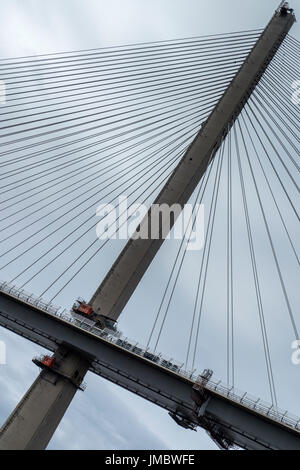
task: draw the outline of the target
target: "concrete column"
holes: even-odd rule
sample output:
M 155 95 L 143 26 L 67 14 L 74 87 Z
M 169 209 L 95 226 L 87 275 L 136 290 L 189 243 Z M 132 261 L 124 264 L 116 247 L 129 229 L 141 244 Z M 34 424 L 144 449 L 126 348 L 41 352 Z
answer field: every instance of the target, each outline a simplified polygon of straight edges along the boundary
M 153 204 L 171 207 L 176 204 L 183 208 L 194 191 L 227 134 L 243 108 L 287 34 L 296 20 L 293 14 L 282 16 L 277 12 L 271 20 L 247 58 L 194 140 Z M 172 218 L 164 217 L 161 228 L 157 222 L 157 237 L 139 238 L 138 231 L 133 235 L 92 297 L 89 303 L 97 314 L 117 320 L 122 311 L 163 243 L 164 237 L 160 236 L 160 232 L 167 234 L 179 215 L 180 211 Z M 146 233 L 147 227 L 151 226 L 152 208 L 151 208 L 141 223 L 139 228 L 141 233 Z
M 89 362 L 79 354 L 64 347 L 60 347 L 54 354 L 55 361 L 53 367 L 45 367 L 4 424 L 0 431 L 0 450 L 40 450 L 46 448 L 80 385 L 89 367 Z

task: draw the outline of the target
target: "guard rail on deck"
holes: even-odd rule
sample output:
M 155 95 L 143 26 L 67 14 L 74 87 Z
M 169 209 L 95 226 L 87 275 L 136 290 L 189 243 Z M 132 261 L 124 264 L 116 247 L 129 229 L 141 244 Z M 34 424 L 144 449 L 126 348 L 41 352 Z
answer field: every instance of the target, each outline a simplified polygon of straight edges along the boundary
M 90 320 L 75 318 L 70 311 L 54 305 L 15 286 L 5 282 L 0 282 L 0 291 L 4 292 L 31 305 L 60 319 L 76 326 L 120 347 L 155 363 L 156 364 L 192 381 L 196 382 L 202 379 L 200 374 L 195 371 L 189 371 L 184 369 L 184 364 L 180 364 L 171 359 L 167 359 L 160 354 L 156 353 L 134 341 L 122 337 L 120 332 L 114 333 L 107 329 L 102 330 L 94 326 Z M 275 421 L 283 424 L 293 429 L 300 430 L 300 418 L 289 414 L 287 411 L 276 408 L 269 404 L 246 393 L 241 392 L 234 388 L 224 384 L 221 381 L 217 382 L 211 380 L 205 381 L 205 388 L 248 408 Z

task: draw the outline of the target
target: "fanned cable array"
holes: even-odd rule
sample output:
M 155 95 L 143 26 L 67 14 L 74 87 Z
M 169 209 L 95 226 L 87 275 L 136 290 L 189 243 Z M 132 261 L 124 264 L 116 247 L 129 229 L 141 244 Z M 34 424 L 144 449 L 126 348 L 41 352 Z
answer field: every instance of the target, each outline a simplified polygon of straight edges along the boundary
M 1 108 L 0 242 L 1 278 L 53 301 L 70 305 L 78 291 L 87 296 L 93 292 L 125 242 L 96 238 L 96 210 L 99 204 L 106 204 L 108 213 L 113 212 L 120 196 L 126 195 L 130 203 L 150 205 L 197 133 L 216 105 L 260 35 L 260 30 L 172 41 L 4 60 L 0 61 L 2 74 L 7 86 L 7 104 Z M 244 317 L 242 321 L 256 323 L 272 403 L 277 406 L 276 381 L 272 359 L 272 343 L 270 336 L 272 302 L 266 281 L 270 279 L 281 301 L 278 321 L 291 338 L 299 339 L 299 320 L 295 314 L 295 292 L 287 285 L 288 267 L 299 268 L 299 255 L 296 245 L 299 217 L 296 204 L 299 188 L 299 129 L 300 105 L 293 100 L 293 84 L 299 77 L 299 42 L 288 35 L 208 169 L 191 200 L 194 208 L 186 232 L 175 251 L 166 241 L 162 251 L 172 263 L 159 297 L 147 340 L 148 346 L 157 350 L 175 317 L 180 324 L 182 350 L 187 368 L 195 369 L 206 336 L 205 321 L 212 327 L 211 311 L 224 330 L 223 342 L 227 384 L 235 385 L 239 343 L 238 328 L 247 309 L 247 291 L 252 298 L 250 318 Z M 200 202 L 205 204 L 205 237 L 203 249 L 192 254 L 188 250 L 188 241 L 195 227 Z M 106 229 L 115 234 L 121 227 L 113 222 Z M 124 213 L 118 212 L 117 222 L 125 225 Z M 189 274 L 193 278 L 188 290 L 184 283 Z
M 170 173 L 230 82 L 259 35 L 257 31 L 248 32 L 117 48 L 94 50 L 2 61 L 2 73 L 7 85 L 7 105 L 1 113 L 1 262 L 3 270 L 9 269 L 12 282 L 19 282 L 24 288 L 45 272 L 46 283 L 43 296 L 53 287 L 49 295 L 56 295 L 55 290 L 81 270 L 82 264 L 99 252 L 99 243 L 95 236 L 96 217 L 95 210 L 100 203 L 114 204 L 124 193 L 133 201 L 150 202 Z
M 152 346 L 156 351 L 163 336 L 170 338 L 170 322 L 180 322 L 181 335 L 186 334 L 182 349 L 187 348 L 185 365 L 192 369 L 197 368 L 206 343 L 205 334 L 209 334 L 211 350 L 217 343 L 212 342 L 214 337 L 219 339 L 219 335 L 211 332 L 220 322 L 225 332 L 222 357 L 226 358 L 226 382 L 235 387 L 235 362 L 240 362 L 236 349 L 240 334 L 238 328 L 242 322 L 251 328 L 256 320 L 262 350 L 272 404 L 277 408 L 277 399 L 272 352 L 274 326 L 285 325 L 281 333 L 295 340 L 299 339 L 299 294 L 296 287 L 299 265 L 299 215 L 296 202 L 299 195 L 299 130 L 300 104 L 296 101 L 295 82 L 299 76 L 299 44 L 293 37 L 287 37 L 226 139 L 198 188 L 198 193 L 194 200 L 194 204 L 205 201 L 206 215 L 205 241 L 202 252 L 197 259 L 198 270 L 190 278 L 196 277 L 193 287 L 194 301 L 183 300 L 190 306 L 190 314 L 175 314 L 183 305 L 180 299 L 187 289 L 184 283 L 196 254 L 188 253 L 188 241 L 182 240 L 171 268 L 148 340 L 148 346 Z M 279 311 L 265 292 L 265 288 L 271 288 L 271 294 L 280 298 Z M 216 303 L 214 296 L 223 294 L 217 314 L 213 310 Z M 254 310 L 245 315 L 252 294 Z M 196 220 L 195 216 L 188 229 L 192 231 Z M 240 278 L 249 283 L 246 288 Z M 289 275 L 295 271 L 295 277 Z

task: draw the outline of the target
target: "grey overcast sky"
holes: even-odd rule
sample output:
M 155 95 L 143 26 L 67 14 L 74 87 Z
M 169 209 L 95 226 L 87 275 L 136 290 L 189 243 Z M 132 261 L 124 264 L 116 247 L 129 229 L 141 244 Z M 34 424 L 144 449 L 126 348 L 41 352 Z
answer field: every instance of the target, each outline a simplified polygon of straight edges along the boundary
M 0 58 L 8 58 L 136 43 L 141 42 L 177 39 L 213 34 L 265 28 L 280 0 L 90 0 L 0 0 Z M 197 432 L 186 431 L 175 425 L 165 412 L 92 374 L 87 375 L 88 388 L 84 393 L 78 393 L 50 444 L 48 449 L 214 449 L 215 446 L 202 429 Z M 7 343 L 7 364 L 0 367 L 0 424 L 4 421 L 37 375 L 37 370 L 31 360 L 41 349 L 5 330 L 0 329 L 0 339 Z M 143 324 L 136 321 L 145 298 L 144 291 L 140 289 L 134 305 L 130 304 L 125 310 L 126 320 L 132 329 L 128 332 L 135 338 L 143 333 Z M 291 396 L 291 411 L 300 414 L 299 404 L 296 399 L 299 382 L 289 364 L 286 369 L 293 372 L 291 382 L 282 384 L 282 402 L 287 407 Z M 266 389 L 260 383 L 259 373 L 256 386 L 252 386 L 254 378 L 250 375 L 246 361 L 240 377 L 245 389 L 250 388 L 253 393 L 264 393 Z M 163 350 L 171 354 L 177 347 L 180 360 L 181 349 L 180 338 L 165 340 Z M 241 326 L 245 333 L 245 349 L 241 354 L 247 358 L 247 347 L 252 337 L 247 331 L 251 321 L 251 317 Z M 299 21 L 293 28 L 292 35 L 300 41 Z M 268 292 L 268 297 L 275 310 L 277 301 L 272 299 L 272 292 Z M 218 356 L 217 351 L 211 365 L 218 369 Z M 62 300 L 62 305 L 69 305 L 72 295 Z M 282 368 L 286 368 L 284 359 L 276 356 Z M 156 264 L 150 274 L 159 273 L 160 267 Z M 290 271 L 291 278 L 296 278 L 296 270 L 293 266 Z M 299 0 L 291 2 L 296 11 L 299 4 Z M 144 313 L 150 310 L 151 295 Z M 188 294 L 189 286 L 187 281 L 184 289 Z M 290 388 L 296 391 L 289 396 Z M 217 297 L 212 305 L 217 307 Z M 219 319 L 215 318 L 216 329 Z M 241 295 L 248 290 L 246 286 Z M 216 332 L 216 344 L 219 339 Z M 205 360 L 201 365 L 206 366 Z
M 212 0 L 208 2 L 200 0 L 112 0 L 108 1 L 96 0 L 46 0 L 42 2 L 38 0 L 1 0 L 0 36 L 1 40 L 1 58 L 35 54 L 67 51 L 80 49 L 120 45 L 131 43 L 182 38 L 224 32 L 230 32 L 250 29 L 263 28 L 269 20 L 274 10 L 280 3 L 276 0 Z M 300 31 L 298 22 L 293 28 L 293 35 L 299 38 Z M 296 10 L 299 0 L 294 0 L 293 5 Z

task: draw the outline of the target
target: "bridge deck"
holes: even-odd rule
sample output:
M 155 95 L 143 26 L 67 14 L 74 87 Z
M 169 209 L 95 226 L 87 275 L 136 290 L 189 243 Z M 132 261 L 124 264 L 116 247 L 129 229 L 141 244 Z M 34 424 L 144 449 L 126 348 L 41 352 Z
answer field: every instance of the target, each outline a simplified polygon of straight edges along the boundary
M 85 322 L 81 322 L 71 317 L 67 312 L 5 284 L 0 286 L 0 325 L 51 351 L 55 351 L 59 345 L 64 344 L 87 355 L 92 358 L 91 371 L 183 418 L 192 424 L 199 425 L 191 393 L 197 376 L 182 370 L 179 365 L 157 356 L 153 356 L 142 348 L 114 335 L 110 335 Z M 300 449 L 300 420 L 251 398 L 246 394 L 242 396 L 222 385 L 209 381 L 205 390 L 208 397 L 205 408 L 205 419 L 209 422 L 211 427 L 220 430 L 227 439 L 236 445 L 246 449 Z

